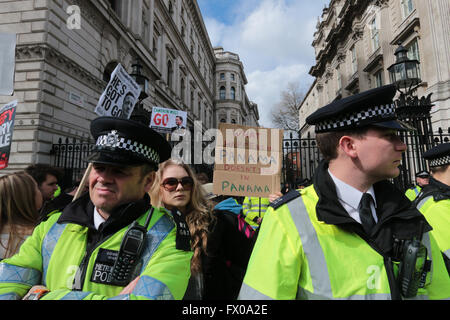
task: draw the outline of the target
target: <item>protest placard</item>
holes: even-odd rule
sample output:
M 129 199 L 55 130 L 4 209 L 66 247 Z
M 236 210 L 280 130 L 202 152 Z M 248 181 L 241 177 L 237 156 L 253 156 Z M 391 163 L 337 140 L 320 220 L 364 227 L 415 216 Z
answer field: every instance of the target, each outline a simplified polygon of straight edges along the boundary
M 245 126 L 221 123 L 219 126 L 220 133 L 216 139 L 214 176 L 213 179 L 213 193 L 221 195 L 266 197 L 273 193 L 280 191 L 280 176 L 282 165 L 282 148 L 283 130 Z
M 11 146 L 15 115 L 17 103 L 17 99 L 7 104 L 0 109 L 0 170 L 5 168 L 8 166 Z
M 111 78 L 105 90 L 101 96 L 97 105 L 94 111 L 100 116 L 109 116 L 127 119 L 129 119 L 141 92 L 141 88 L 119 63 L 112 73 Z
M 0 71 L 0 95 L 6 95 L 11 96 L 13 93 L 14 71 L 15 67 L 15 58 L 16 38 L 16 34 L 0 33 Z
M 187 119 L 187 112 L 175 109 L 170 109 L 159 107 L 152 107 L 152 115 L 150 127 L 161 133 L 170 133 L 178 129 L 186 129 Z

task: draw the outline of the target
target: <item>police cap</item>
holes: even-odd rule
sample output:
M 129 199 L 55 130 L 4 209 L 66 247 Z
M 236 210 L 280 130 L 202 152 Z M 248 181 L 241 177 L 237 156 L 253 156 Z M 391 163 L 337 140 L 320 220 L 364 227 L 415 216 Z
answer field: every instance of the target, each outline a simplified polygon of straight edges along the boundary
M 393 99 L 395 95 L 396 89 L 394 85 L 386 85 L 344 98 L 333 102 L 317 110 L 306 119 L 306 122 L 311 125 L 315 125 L 315 129 L 316 133 L 335 131 L 349 130 L 362 127 L 373 126 L 398 130 L 399 131 L 410 131 L 415 129 L 397 119 Z
M 431 167 L 435 167 L 442 166 L 450 164 L 450 143 L 444 143 L 436 146 L 424 153 L 423 158 L 429 161 L 429 166 Z
M 415 176 L 415 177 L 422 178 L 427 178 L 431 175 L 430 174 L 428 171 L 424 170 L 417 172 Z
M 169 144 L 160 134 L 141 123 L 136 121 L 125 119 L 121 119 L 114 117 L 98 117 L 91 122 L 90 131 L 96 142 L 93 152 L 85 159 L 89 162 L 120 166 L 138 166 L 146 164 L 153 165 L 157 170 L 158 164 L 170 158 L 171 154 L 171 148 Z

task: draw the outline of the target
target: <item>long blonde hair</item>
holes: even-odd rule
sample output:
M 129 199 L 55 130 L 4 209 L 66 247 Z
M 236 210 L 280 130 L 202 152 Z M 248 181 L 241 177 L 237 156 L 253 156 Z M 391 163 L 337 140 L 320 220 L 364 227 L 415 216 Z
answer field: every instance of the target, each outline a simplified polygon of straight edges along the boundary
M 33 178 L 28 174 L 22 171 L 0 177 L 0 232 L 8 231 L 9 235 L 7 244 L 2 243 L 0 238 L 0 245 L 6 250 L 4 258 L 11 256 L 17 251 L 26 234 L 30 233 L 30 229 L 34 228 L 37 224 L 39 220 L 39 213 L 36 207 L 36 184 Z
M 209 209 L 204 196 L 204 192 L 190 167 L 184 163 L 180 161 L 169 159 L 159 165 L 159 169 L 156 173 L 155 179 L 152 187 L 150 191 L 152 205 L 159 207 L 163 206 L 161 191 L 161 184 L 163 175 L 166 168 L 173 165 L 183 167 L 194 182 L 191 191 L 190 201 L 187 205 L 187 211 L 185 217 L 187 225 L 188 224 L 191 235 L 191 247 L 194 252 L 191 262 L 191 273 L 194 275 L 201 272 L 201 256 L 202 250 L 206 255 L 208 229 L 213 219 L 213 215 Z

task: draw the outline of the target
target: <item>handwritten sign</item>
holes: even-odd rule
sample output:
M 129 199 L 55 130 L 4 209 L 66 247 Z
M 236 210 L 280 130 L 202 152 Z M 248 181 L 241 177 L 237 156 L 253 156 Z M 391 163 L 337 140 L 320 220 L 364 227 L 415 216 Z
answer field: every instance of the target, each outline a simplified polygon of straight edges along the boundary
M 14 122 L 17 104 L 17 100 L 7 104 L 0 109 L 0 170 L 5 168 L 8 166 L 12 139 L 12 135 L 14 126 Z
M 215 165 L 213 183 L 213 192 L 216 194 L 238 196 L 245 196 L 266 197 L 270 194 L 280 191 L 280 176 L 282 165 L 282 147 L 283 131 L 279 129 L 272 129 L 220 123 L 219 128 L 220 133 L 216 139 L 215 158 Z
M 101 96 L 94 112 L 101 116 L 110 116 L 120 118 L 129 119 L 137 102 L 142 89 L 125 70 L 119 63 L 111 75 L 111 79 Z

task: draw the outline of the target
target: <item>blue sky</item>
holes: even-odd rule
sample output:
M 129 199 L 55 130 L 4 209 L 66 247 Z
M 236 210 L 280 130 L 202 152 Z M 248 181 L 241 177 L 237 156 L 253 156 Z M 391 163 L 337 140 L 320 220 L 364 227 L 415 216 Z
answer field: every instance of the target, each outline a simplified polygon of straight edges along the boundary
M 313 47 L 311 45 L 318 17 L 322 14 L 323 7 L 328 4 L 330 0 L 197 0 L 210 38 L 213 46 L 222 46 L 225 51 L 230 51 L 238 54 L 243 63 L 248 82 L 246 89 L 249 99 L 258 104 L 260 116 L 260 125 L 271 128 L 270 112 L 280 100 L 281 91 L 286 89 L 288 82 L 298 82 L 302 90 L 307 91 L 313 80 L 308 74 L 311 66 L 315 64 Z

